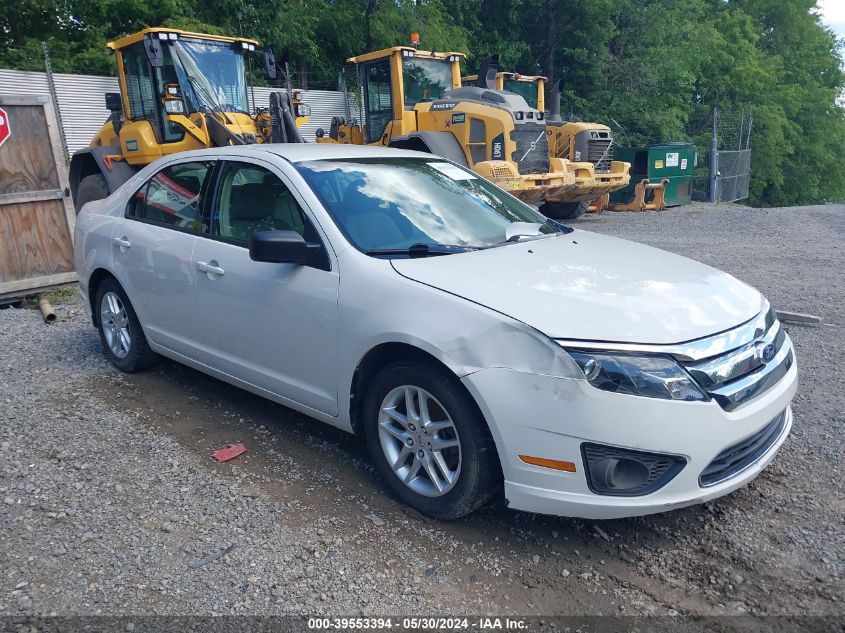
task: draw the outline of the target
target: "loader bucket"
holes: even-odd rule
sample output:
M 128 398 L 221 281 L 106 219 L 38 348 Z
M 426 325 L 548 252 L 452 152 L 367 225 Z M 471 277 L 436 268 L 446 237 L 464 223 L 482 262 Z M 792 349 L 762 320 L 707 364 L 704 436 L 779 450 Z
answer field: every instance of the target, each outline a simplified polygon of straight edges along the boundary
M 661 211 L 666 208 L 665 199 L 665 189 L 670 180 L 664 179 L 652 184 L 648 179 L 644 179 L 635 186 L 633 199 L 626 203 L 612 203 L 608 205 L 608 208 L 614 211 L 641 211 L 654 210 Z
M 609 201 L 610 195 L 611 194 L 607 193 L 591 201 L 590 202 L 587 210 L 591 213 L 598 213 L 602 211 L 609 206 Z

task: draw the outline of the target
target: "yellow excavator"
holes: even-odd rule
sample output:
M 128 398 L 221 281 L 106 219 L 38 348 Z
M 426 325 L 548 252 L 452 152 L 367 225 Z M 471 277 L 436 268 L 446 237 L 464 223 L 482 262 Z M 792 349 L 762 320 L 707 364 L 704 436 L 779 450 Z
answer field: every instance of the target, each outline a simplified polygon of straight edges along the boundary
M 630 164 L 622 161 L 613 161 L 613 135 L 609 127 L 596 123 L 561 119 L 559 82 L 551 85 L 549 109 L 545 121 L 550 157 L 566 159 L 575 171 L 576 184 L 568 193 L 566 199 L 578 205 L 575 214 L 580 215 L 588 209 L 597 211 L 607 207 L 610 193 L 628 186 L 630 179 Z M 548 79 L 543 76 L 533 76 L 510 72 L 497 72 L 495 80 L 497 90 L 503 90 L 522 96 L 530 106 L 542 111 L 546 110 L 545 96 Z M 464 76 L 462 80 L 463 85 L 476 85 L 479 76 Z M 586 162 L 592 164 L 592 172 L 577 166 Z
M 69 172 L 71 191 L 77 211 L 87 202 L 106 197 L 144 166 L 163 156 L 183 151 L 217 146 L 273 142 L 305 142 L 296 126 L 307 120 L 311 108 L 282 91 L 271 92 L 269 107 L 250 112 L 244 59 L 258 48 L 256 40 L 195 33 L 165 28 L 148 28 L 107 44 L 108 51 L 115 56 L 120 92 L 105 94 L 105 104 L 111 114 L 88 147 L 72 155 Z M 276 76 L 275 59 L 270 51 L 264 51 L 262 58 L 265 74 L 270 80 Z
M 418 150 L 440 155 L 470 168 L 527 203 L 538 206 L 543 214 L 555 219 L 571 219 L 579 215 L 581 197 L 572 198 L 574 191 L 580 191 L 577 179 L 594 173 L 592 163 L 570 163 L 567 159 L 550 156 L 543 110 L 531 105 L 520 95 L 495 89 L 498 56 L 487 57 L 482 66 L 483 85 L 461 87 L 461 62 L 465 56 L 461 53 L 418 50 L 415 46 L 397 46 L 353 57 L 346 61 L 356 66 L 360 93 L 362 122 L 334 117 L 329 131 L 317 130 L 317 142 L 367 144 Z

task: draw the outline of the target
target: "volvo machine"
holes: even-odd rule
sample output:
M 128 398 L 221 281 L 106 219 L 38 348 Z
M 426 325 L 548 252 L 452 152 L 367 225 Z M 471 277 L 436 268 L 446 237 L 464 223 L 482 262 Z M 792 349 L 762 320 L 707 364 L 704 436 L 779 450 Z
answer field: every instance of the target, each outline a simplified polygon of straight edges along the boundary
M 105 94 L 106 107 L 111 113 L 88 147 L 78 151 L 72 157 L 69 171 L 71 190 L 77 211 L 87 202 L 106 197 L 141 168 L 161 157 L 182 151 L 218 146 L 270 142 L 304 142 L 296 127 L 307 120 L 309 106 L 281 91 L 271 92 L 269 108 L 258 108 L 250 113 L 245 68 L 246 58 L 259 44 L 254 40 L 195 33 L 165 28 L 149 28 L 107 44 L 108 51 L 115 56 L 120 92 Z M 261 58 L 267 78 L 275 78 L 275 58 L 266 50 Z
M 568 160 L 575 171 L 576 186 L 572 188 L 567 199 L 579 203 L 575 213 L 580 216 L 589 206 L 590 210 L 599 211 L 607 206 L 610 193 L 624 188 L 630 183 L 629 163 L 613 160 L 613 136 L 610 128 L 604 125 L 572 119 L 563 119 L 560 114 L 560 101 L 559 82 L 554 82 L 549 88 L 549 110 L 545 117 L 549 156 Z M 495 88 L 522 96 L 530 106 L 545 112 L 548 80 L 545 76 L 533 76 L 510 72 L 496 72 Z M 462 79 L 463 85 L 477 85 L 479 76 L 467 76 Z M 593 166 L 592 172 L 580 169 L 575 165 L 586 162 Z
M 572 162 L 567 158 L 550 155 L 544 110 L 528 103 L 521 94 L 495 89 L 498 56 L 489 56 L 482 65 L 480 85 L 461 86 L 461 62 L 465 57 L 463 53 L 422 51 L 413 46 L 397 46 L 349 58 L 357 71 L 362 121 L 334 118 L 329 131 L 317 130 L 317 142 L 368 144 L 425 151 L 443 156 L 480 174 L 527 203 L 537 206 L 546 216 L 557 219 L 571 219 L 583 213 L 583 202 L 601 195 L 584 183 L 596 181 L 594 165 L 588 162 Z M 627 163 L 620 163 L 620 178 L 627 184 Z

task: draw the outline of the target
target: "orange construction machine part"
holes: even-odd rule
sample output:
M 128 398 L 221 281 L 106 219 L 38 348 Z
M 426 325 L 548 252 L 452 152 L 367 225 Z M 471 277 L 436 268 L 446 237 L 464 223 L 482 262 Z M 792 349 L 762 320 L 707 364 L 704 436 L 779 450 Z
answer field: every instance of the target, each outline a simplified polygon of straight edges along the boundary
M 607 207 L 614 211 L 641 211 L 654 210 L 661 211 L 666 208 L 665 199 L 665 188 L 668 183 L 668 179 L 663 179 L 659 182 L 655 183 L 651 183 L 648 179 L 644 179 L 635 186 L 634 197 L 629 203 L 612 203 Z

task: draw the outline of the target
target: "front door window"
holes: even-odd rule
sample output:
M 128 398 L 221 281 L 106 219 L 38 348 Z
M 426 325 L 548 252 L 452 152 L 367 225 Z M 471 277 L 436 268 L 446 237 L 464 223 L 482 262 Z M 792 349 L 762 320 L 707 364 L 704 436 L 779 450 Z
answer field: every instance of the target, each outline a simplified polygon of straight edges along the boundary
M 246 245 L 255 231 L 294 231 L 304 236 L 306 240 L 317 241 L 316 233 L 292 193 L 278 177 L 266 168 L 248 163 L 230 162 L 225 164 L 221 173 L 219 194 L 211 218 L 211 234 Z
M 404 108 L 411 111 L 417 103 L 428 102 L 443 98 L 446 92 L 452 85 L 452 67 L 449 61 L 441 59 L 422 59 L 415 57 L 403 58 Z

